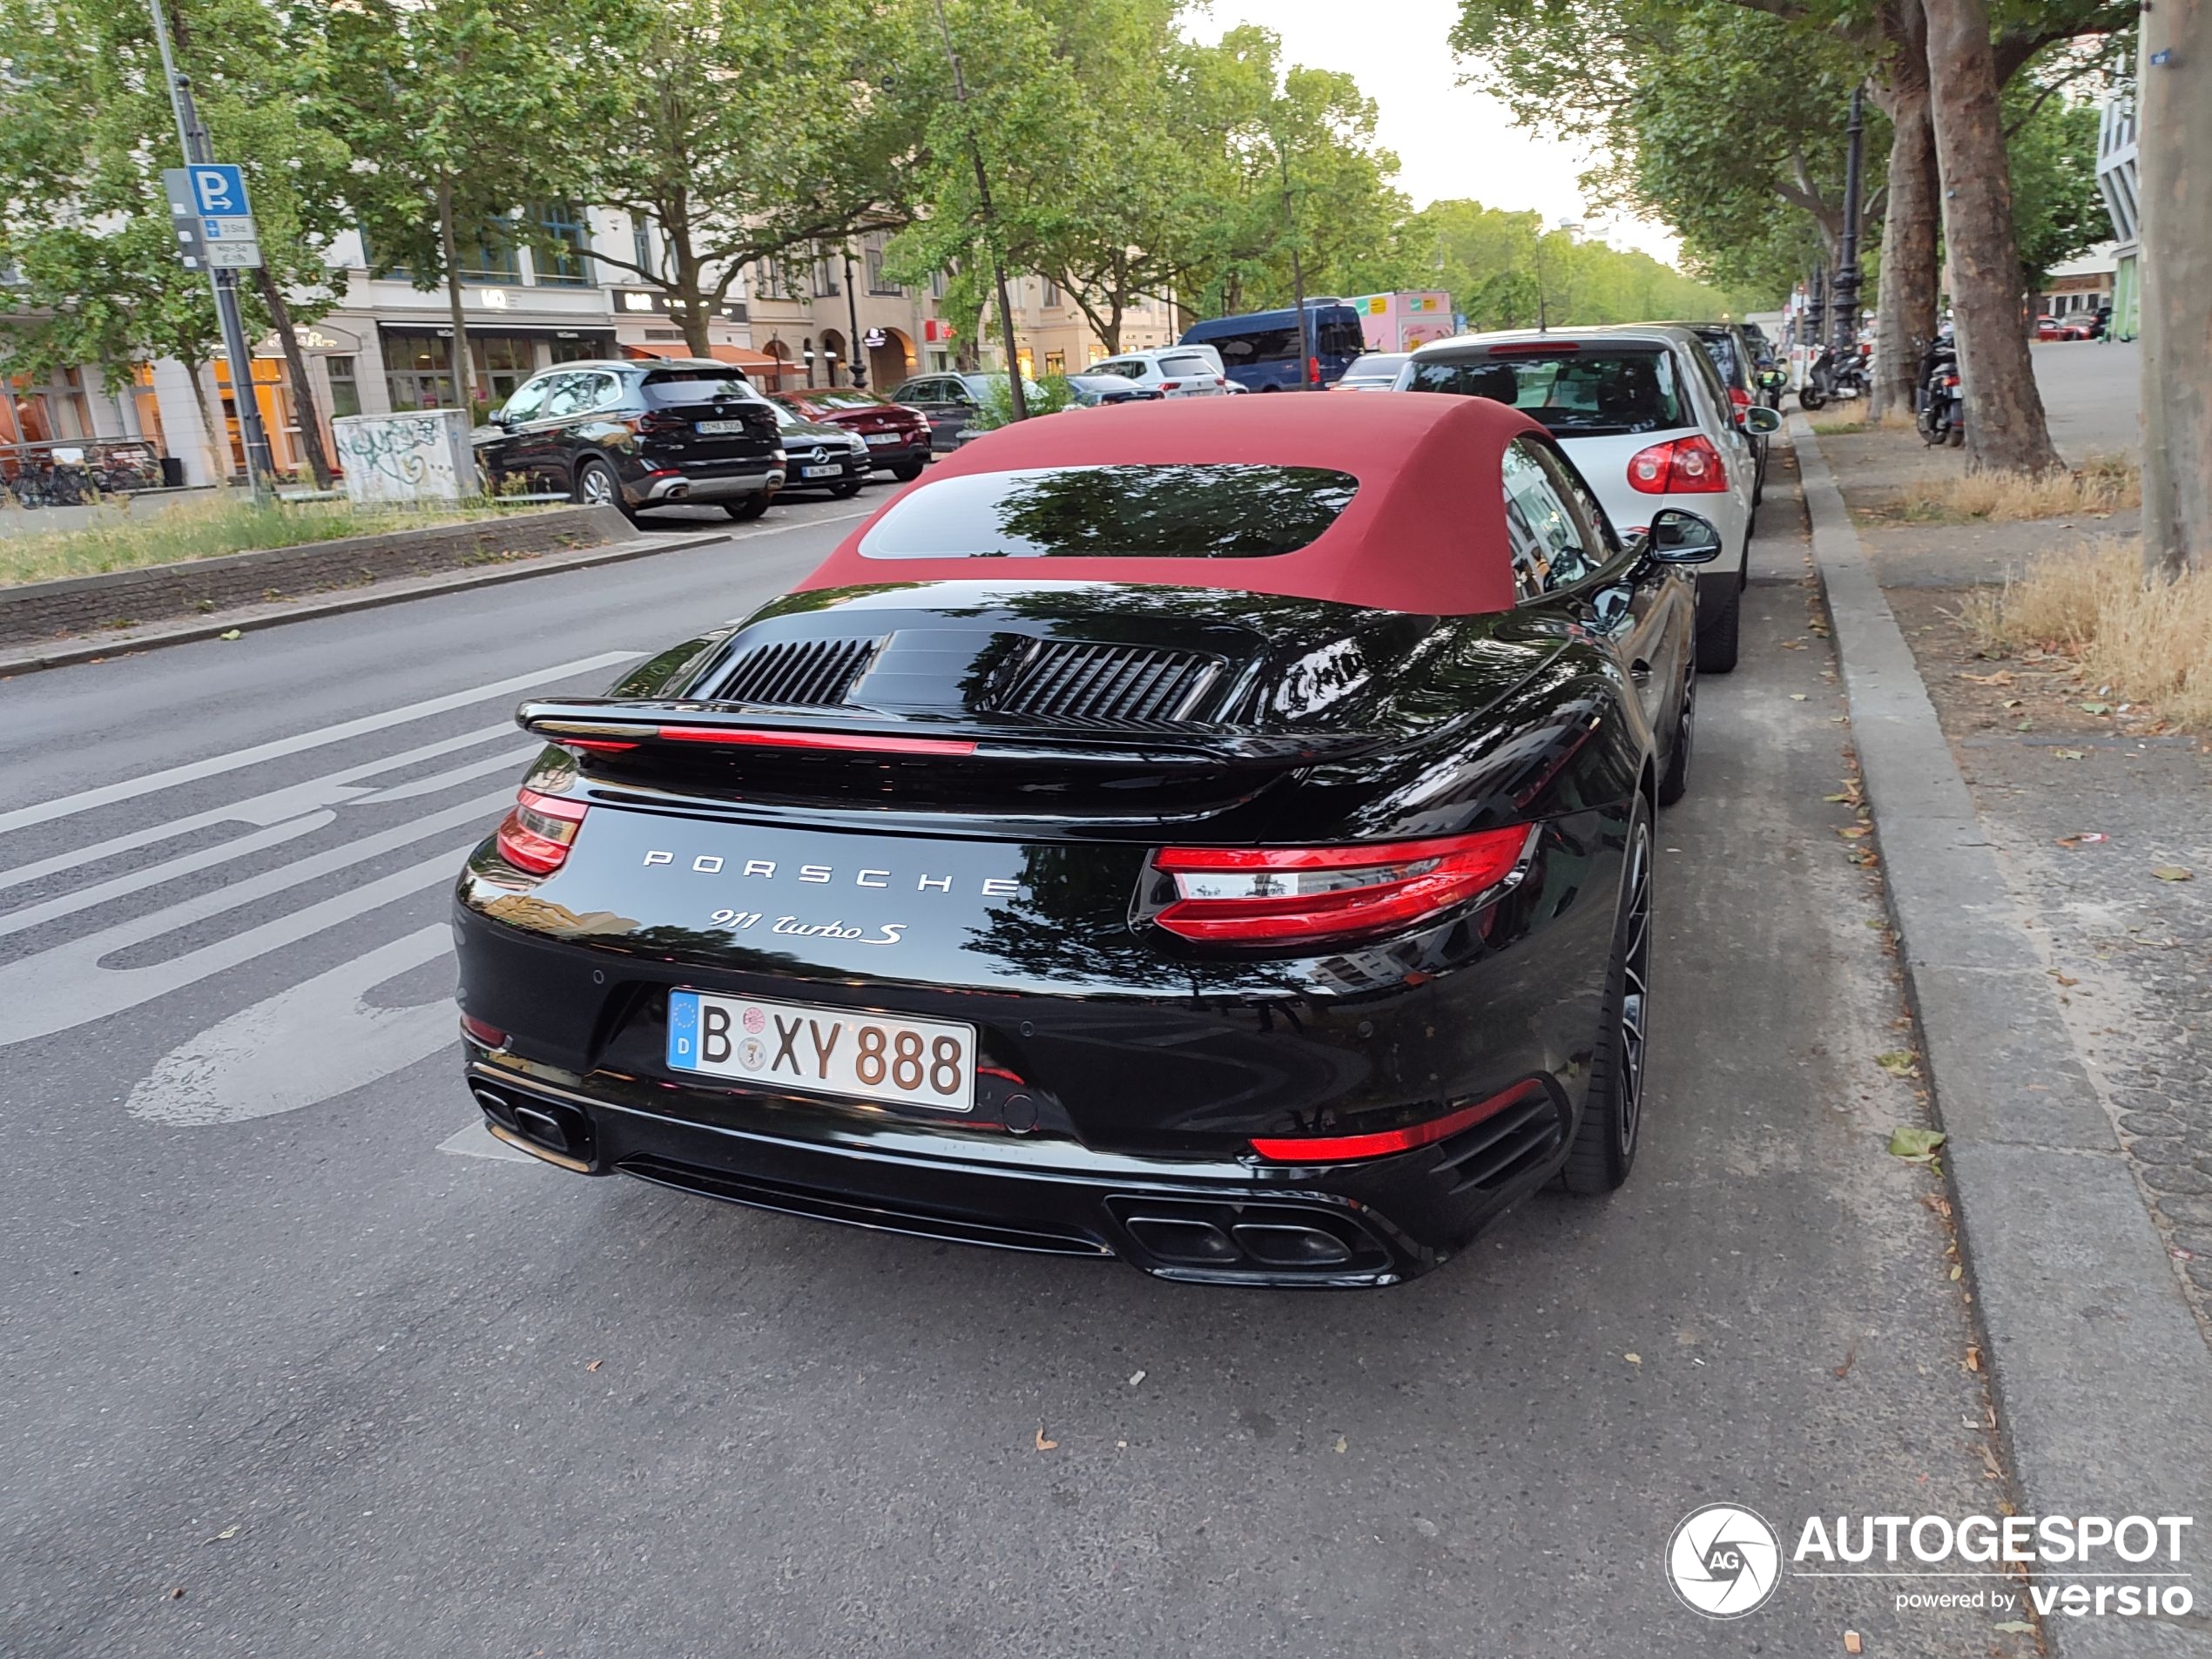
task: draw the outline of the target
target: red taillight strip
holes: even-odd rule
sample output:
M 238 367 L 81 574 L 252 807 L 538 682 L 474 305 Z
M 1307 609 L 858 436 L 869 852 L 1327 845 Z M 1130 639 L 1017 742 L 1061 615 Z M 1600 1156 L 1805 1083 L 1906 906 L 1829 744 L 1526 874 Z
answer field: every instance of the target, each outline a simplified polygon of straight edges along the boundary
M 594 752 L 618 752 L 634 750 L 638 746 L 636 742 L 568 738 L 556 739 L 562 746 L 575 750 Z
M 588 812 L 588 802 L 565 797 L 548 796 L 525 787 L 518 791 L 518 804 L 549 817 L 581 823 Z
M 738 745 L 825 750 L 894 754 L 973 755 L 979 745 L 974 741 L 819 732 L 779 732 L 711 727 L 659 726 L 654 734 L 662 740 Z
M 1373 1157 L 1409 1150 L 1448 1138 L 1543 1090 L 1541 1082 L 1530 1078 L 1500 1095 L 1444 1116 L 1399 1129 L 1359 1135 L 1316 1137 L 1255 1137 L 1250 1143 L 1259 1157 L 1276 1161 L 1310 1163 L 1336 1163 Z
M 1242 848 L 1166 848 L 1157 853 L 1156 863 L 1163 871 L 1178 871 L 1374 867 L 1413 862 L 1465 850 L 1472 838 L 1458 836 L 1389 843 L 1352 843 L 1329 846 L 1268 849 Z M 1514 828 L 1525 838 L 1527 828 L 1521 825 Z

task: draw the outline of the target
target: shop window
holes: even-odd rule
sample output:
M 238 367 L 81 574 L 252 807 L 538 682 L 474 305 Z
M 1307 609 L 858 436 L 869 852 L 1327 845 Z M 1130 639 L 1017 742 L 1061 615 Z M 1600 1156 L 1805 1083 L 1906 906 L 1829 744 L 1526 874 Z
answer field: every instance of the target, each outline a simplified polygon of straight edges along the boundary
M 448 341 L 435 334 L 391 332 L 383 336 L 382 351 L 391 408 L 401 412 L 455 407 L 456 402 L 449 368 Z
M 1044 359 L 1045 373 L 1054 375 L 1064 374 L 1066 371 L 1066 358 L 1064 350 L 1054 350 L 1046 352 Z

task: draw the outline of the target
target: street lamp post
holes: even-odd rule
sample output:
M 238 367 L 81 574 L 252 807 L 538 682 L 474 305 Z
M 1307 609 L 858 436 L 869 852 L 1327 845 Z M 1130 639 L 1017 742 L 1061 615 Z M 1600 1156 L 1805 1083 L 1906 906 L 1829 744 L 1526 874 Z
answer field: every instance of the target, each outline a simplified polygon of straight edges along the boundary
M 1848 122 L 1843 226 L 1832 302 L 1833 347 L 1839 361 L 1857 349 L 1861 280 L 1859 252 L 1864 132 L 1863 114 L 1864 84 L 1852 90 Z
M 855 388 L 866 389 L 867 376 L 861 354 L 853 253 L 849 240 L 843 247 L 844 267 L 848 308 L 848 368 L 851 383 Z

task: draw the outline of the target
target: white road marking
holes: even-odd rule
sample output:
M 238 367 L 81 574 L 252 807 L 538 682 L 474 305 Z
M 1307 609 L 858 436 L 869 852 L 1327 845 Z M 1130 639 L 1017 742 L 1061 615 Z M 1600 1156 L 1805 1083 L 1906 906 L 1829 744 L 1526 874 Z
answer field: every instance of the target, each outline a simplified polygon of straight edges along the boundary
M 554 665 L 491 683 L 307 732 L 0 813 L 0 833 L 57 819 L 353 738 L 524 690 L 535 685 L 638 659 L 644 652 L 612 651 Z
M 353 786 L 358 779 L 378 776 L 405 765 L 510 735 L 515 728 L 504 723 L 428 744 L 395 754 L 121 835 L 0 873 L 0 890 L 31 881 L 217 824 L 239 821 L 269 826 L 320 807 L 337 805 L 373 792 L 369 788 Z
M 335 821 L 335 813 L 324 810 L 155 864 L 15 910 L 0 918 L 0 938 L 10 935 L 52 920 L 98 906 L 116 898 L 311 833 Z
M 0 967 L 0 1046 L 51 1035 L 131 1008 L 392 901 L 455 879 L 466 847 L 450 847 L 399 871 L 181 954 L 136 968 L 103 969 L 101 958 L 466 824 L 488 829 L 495 813 L 512 801 L 505 793 L 482 798 L 194 897 Z
M 230 1124 L 297 1110 L 382 1078 L 458 1043 L 453 1001 L 442 996 L 431 1004 L 393 1008 L 371 1008 L 362 1000 L 366 992 L 388 979 L 451 954 L 450 929 L 443 923 L 426 927 L 231 1015 L 165 1054 L 130 1096 L 126 1109 L 134 1117 L 173 1127 Z
M 480 1119 L 439 1143 L 436 1150 L 442 1153 L 518 1163 L 540 1168 L 550 1168 L 543 1161 L 494 1136 Z

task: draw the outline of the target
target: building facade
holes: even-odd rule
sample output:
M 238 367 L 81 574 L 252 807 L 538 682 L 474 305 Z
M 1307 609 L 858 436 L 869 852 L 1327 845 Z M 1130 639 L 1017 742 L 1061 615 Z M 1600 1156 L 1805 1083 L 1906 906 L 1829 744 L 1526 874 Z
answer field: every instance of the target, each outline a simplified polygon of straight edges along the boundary
M 463 318 L 480 417 L 533 374 L 562 362 L 593 358 L 690 355 L 683 328 L 663 293 L 603 254 L 660 271 L 666 252 L 655 228 L 618 212 L 553 203 L 528 209 L 528 233 L 465 251 L 462 280 Z M 944 279 L 915 288 L 893 281 L 885 270 L 889 225 L 744 270 L 707 325 L 711 351 L 770 390 L 854 384 L 888 393 L 915 374 L 945 371 L 964 360 L 1003 366 L 994 326 L 975 352 L 941 311 Z M 453 323 L 444 285 L 419 288 L 404 271 L 379 273 L 359 232 L 341 235 L 327 252 L 339 302 L 299 330 L 312 408 L 301 408 L 273 334 L 255 345 L 250 380 L 280 474 L 307 471 L 302 419 L 320 423 L 330 454 L 329 421 L 337 416 L 456 406 L 449 354 Z M 174 460 L 182 482 L 201 485 L 242 474 L 245 459 L 229 367 L 219 356 L 197 376 L 168 359 L 142 367 L 130 382 L 111 385 L 91 368 L 62 371 L 44 386 L 17 385 L 0 416 L 0 456 L 28 446 L 132 440 Z M 1054 285 L 1030 276 L 1013 282 L 1020 358 L 1030 375 L 1079 371 L 1107 353 L 1078 310 Z M 1129 314 L 1121 334 L 1124 349 L 1173 342 L 1172 304 L 1156 299 Z
M 2096 179 L 2114 228 L 2115 239 L 2109 246 L 2114 264 L 2109 338 L 2133 341 L 2139 332 L 2141 314 L 2140 212 L 2137 183 L 2137 119 L 2131 91 L 2107 96 L 2101 111 Z

